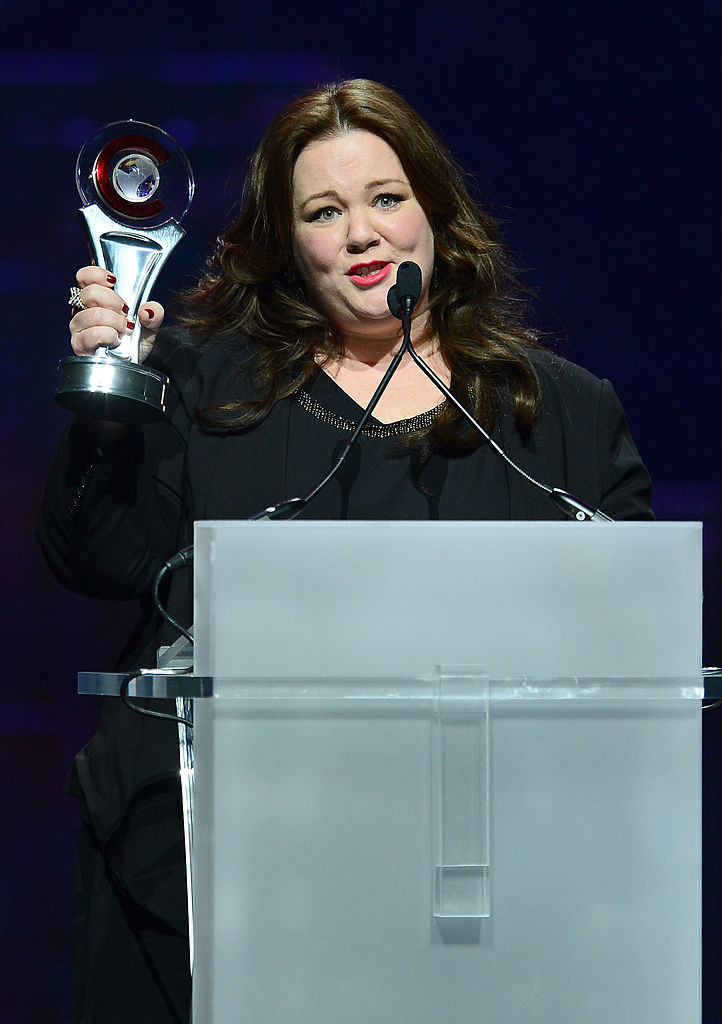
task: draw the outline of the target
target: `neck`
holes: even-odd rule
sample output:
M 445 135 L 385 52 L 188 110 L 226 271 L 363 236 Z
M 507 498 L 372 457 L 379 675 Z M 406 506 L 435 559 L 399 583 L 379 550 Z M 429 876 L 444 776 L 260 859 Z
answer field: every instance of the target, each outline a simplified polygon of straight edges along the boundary
M 342 334 L 343 359 L 349 362 L 377 366 L 382 369 L 391 362 L 402 344 L 402 330 L 400 324 L 394 323 L 390 332 L 382 332 L 376 336 L 346 331 Z M 429 356 L 438 350 L 438 340 L 432 335 L 427 315 L 422 315 L 412 322 L 412 340 L 415 348 L 420 355 Z

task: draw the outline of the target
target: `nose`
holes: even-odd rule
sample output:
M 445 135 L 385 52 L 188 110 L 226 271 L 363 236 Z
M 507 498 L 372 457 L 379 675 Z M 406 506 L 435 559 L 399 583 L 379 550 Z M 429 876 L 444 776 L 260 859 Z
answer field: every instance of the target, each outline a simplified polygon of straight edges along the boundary
M 347 238 L 346 245 L 347 251 L 355 254 L 362 253 L 379 244 L 380 237 L 373 221 L 372 215 L 368 209 L 349 210 L 348 217 Z

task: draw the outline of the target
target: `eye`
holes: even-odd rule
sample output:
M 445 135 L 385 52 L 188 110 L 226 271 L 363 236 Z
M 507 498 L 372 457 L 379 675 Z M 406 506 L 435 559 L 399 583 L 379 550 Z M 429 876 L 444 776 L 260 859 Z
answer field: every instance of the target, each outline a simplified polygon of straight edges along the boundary
M 385 193 L 376 197 L 374 202 L 377 207 L 385 210 L 394 208 L 403 200 L 402 196 L 394 194 Z
M 330 222 L 335 218 L 338 213 L 335 207 L 327 206 L 329 207 L 320 208 L 309 215 L 308 220 L 313 221 Z

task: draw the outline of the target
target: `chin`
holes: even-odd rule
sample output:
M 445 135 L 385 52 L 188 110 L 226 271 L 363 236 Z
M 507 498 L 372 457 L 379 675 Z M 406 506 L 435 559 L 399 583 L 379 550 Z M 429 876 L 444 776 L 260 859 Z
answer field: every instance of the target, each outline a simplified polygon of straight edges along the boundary
M 355 315 L 360 322 L 365 319 L 369 319 L 375 321 L 386 318 L 393 319 L 387 304 L 386 294 L 384 295 L 383 300 L 366 306 L 355 311 Z

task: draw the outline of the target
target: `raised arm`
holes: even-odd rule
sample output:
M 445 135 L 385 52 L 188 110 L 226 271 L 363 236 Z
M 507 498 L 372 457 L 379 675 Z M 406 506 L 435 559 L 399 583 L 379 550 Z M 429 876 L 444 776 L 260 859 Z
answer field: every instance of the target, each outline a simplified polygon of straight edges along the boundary
M 148 586 L 163 560 L 184 544 L 187 515 L 183 478 L 185 444 L 193 414 L 193 400 L 190 394 L 193 365 L 192 353 L 170 338 L 155 339 L 163 317 L 163 307 L 150 301 L 139 312 L 144 324 L 140 356 L 163 369 L 171 377 L 167 416 L 160 423 L 139 427 L 74 418 L 68 423 L 46 487 L 38 518 L 38 536 L 48 562 L 55 576 L 68 588 L 96 596 L 118 599 L 136 597 Z M 72 349 L 77 355 L 91 355 L 100 345 L 115 346 L 128 327 L 122 297 L 115 292 L 110 274 L 98 267 L 84 267 L 76 275 L 84 308 L 73 315 L 70 325 Z

